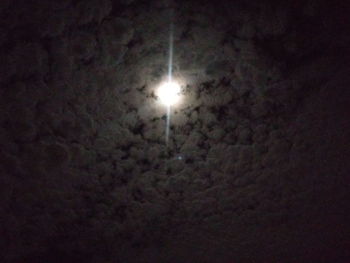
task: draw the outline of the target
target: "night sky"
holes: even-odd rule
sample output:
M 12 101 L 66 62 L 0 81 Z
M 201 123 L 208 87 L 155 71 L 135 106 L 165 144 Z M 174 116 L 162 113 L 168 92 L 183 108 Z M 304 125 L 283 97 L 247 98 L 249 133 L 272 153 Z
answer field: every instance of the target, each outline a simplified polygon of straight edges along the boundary
M 0 0 L 0 262 L 9 263 L 302 263 L 350 263 L 350 2 L 343 0 L 288 0 L 282 1 L 234 0 Z M 179 84 L 179 101 L 170 107 L 161 102 L 158 89 L 169 79 L 170 65 L 172 82 Z

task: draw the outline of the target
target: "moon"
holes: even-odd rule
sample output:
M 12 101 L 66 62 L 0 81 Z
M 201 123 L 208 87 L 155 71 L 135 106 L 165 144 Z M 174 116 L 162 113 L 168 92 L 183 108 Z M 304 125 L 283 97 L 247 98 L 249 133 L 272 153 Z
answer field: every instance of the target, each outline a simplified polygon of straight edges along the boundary
M 180 85 L 177 83 L 172 81 L 170 82 L 166 82 L 160 85 L 157 91 L 157 95 L 162 103 L 167 106 L 172 106 L 179 102 L 180 98 L 180 90 L 181 92 Z

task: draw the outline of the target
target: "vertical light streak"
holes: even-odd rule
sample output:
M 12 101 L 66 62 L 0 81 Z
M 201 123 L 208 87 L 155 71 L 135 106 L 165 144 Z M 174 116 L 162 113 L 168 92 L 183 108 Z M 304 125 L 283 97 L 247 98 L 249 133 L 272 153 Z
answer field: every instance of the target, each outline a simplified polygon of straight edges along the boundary
M 166 146 L 168 146 L 169 139 L 170 125 L 170 117 L 171 109 L 170 105 L 167 106 L 166 121 Z
M 170 23 L 169 42 L 169 51 L 168 70 L 168 81 L 169 83 L 172 82 L 172 78 L 173 62 L 173 22 L 171 21 Z M 171 106 L 169 105 L 167 105 L 166 122 L 166 132 L 165 136 L 166 146 L 168 146 L 170 129 L 171 108 Z M 172 13 L 171 15 L 171 20 L 172 20 Z
M 169 53 L 168 70 L 168 81 L 171 82 L 172 80 L 172 76 L 173 58 L 173 30 L 173 25 L 172 21 L 170 25 L 169 40 Z

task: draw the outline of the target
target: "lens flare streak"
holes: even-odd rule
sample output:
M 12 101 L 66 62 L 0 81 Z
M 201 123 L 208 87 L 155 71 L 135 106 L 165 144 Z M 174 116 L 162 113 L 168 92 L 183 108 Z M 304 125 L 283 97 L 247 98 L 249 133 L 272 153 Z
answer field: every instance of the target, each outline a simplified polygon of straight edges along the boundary
M 172 81 L 173 60 L 173 25 L 172 21 L 170 25 L 169 42 L 169 51 L 168 70 L 168 82 L 171 83 Z M 169 141 L 170 125 L 171 111 L 171 107 L 170 102 L 167 106 L 166 121 L 166 127 L 165 138 L 166 146 L 168 146 Z

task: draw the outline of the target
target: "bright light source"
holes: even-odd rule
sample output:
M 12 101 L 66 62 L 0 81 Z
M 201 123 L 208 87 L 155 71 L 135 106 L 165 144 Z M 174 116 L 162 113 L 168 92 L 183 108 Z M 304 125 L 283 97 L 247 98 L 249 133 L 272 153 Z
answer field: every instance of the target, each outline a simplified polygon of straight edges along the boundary
M 180 95 L 180 85 L 174 82 L 167 82 L 163 84 L 158 88 L 157 94 L 161 101 L 161 102 L 167 106 L 169 106 L 173 105 L 179 101 Z

